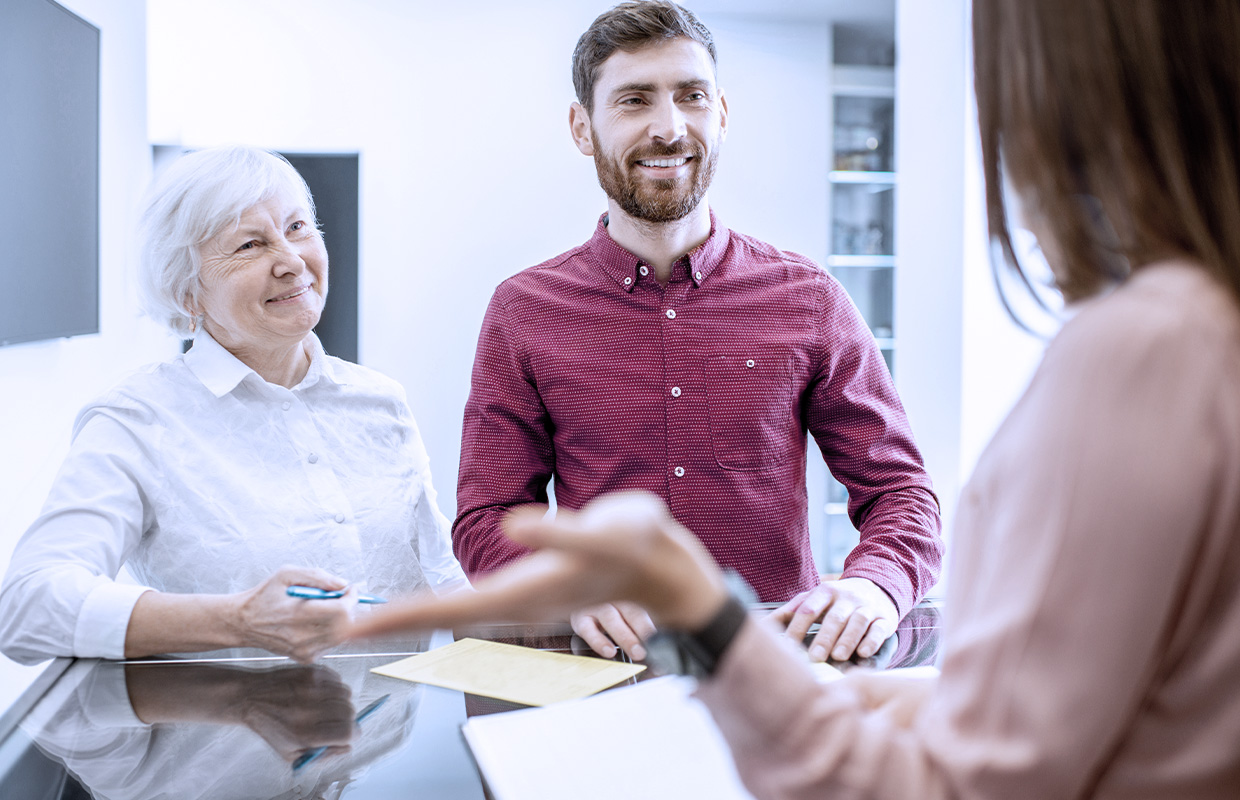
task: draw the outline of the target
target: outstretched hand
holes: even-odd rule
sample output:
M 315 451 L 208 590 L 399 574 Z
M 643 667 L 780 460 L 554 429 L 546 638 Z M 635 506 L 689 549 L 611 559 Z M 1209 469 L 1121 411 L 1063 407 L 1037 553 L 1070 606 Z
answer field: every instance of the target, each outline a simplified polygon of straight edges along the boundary
M 691 631 L 704 626 L 724 603 L 728 594 L 721 572 L 696 537 L 673 520 L 660 500 L 647 493 L 625 493 L 603 496 L 576 513 L 561 510 L 555 520 L 546 520 L 539 508 L 520 509 L 505 520 L 505 531 L 511 539 L 536 551 L 475 583 L 475 592 L 460 592 L 441 597 L 424 596 L 390 604 L 351 626 L 350 639 L 413 630 L 424 630 L 491 621 L 542 621 L 564 617 L 589 606 L 627 600 L 644 608 L 658 624 Z

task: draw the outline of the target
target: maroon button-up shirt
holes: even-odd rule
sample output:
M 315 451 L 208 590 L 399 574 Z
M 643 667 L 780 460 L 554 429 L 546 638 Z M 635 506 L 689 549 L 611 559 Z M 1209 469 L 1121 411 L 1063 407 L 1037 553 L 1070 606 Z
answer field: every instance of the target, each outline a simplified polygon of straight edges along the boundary
M 660 287 L 651 270 L 609 237 L 604 216 L 588 243 L 512 277 L 498 286 L 483 322 L 465 415 L 453 541 L 456 554 L 470 577 L 496 569 L 525 552 L 503 535 L 499 521 L 515 505 L 547 502 L 547 485 L 554 475 L 556 504 L 576 510 L 601 493 L 639 488 L 662 496 L 676 519 L 699 537 L 720 565 L 738 570 L 764 601 L 782 601 L 820 582 L 810 549 L 805 478 L 807 430 L 814 436 L 832 472 L 849 491 L 849 513 L 862 538 L 846 561 L 844 575 L 869 578 L 889 592 L 903 615 L 938 580 L 942 551 L 938 505 L 892 381 L 871 334 L 841 286 L 811 261 L 718 226 L 713 216 L 709 239 L 675 264 L 669 285 Z

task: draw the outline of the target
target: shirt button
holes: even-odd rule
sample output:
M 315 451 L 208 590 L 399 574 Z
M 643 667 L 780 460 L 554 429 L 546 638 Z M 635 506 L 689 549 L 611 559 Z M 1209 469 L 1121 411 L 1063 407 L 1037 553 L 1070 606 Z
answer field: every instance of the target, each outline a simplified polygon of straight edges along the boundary
M 696 280 L 701 281 L 703 278 L 703 273 L 699 271 L 694 274 L 696 275 L 695 276 Z
M 626 286 L 631 285 L 632 281 L 632 277 L 625 277 L 623 281 L 623 282 Z
M 678 477 L 683 477 L 685 473 L 684 467 L 678 466 L 673 469 L 675 475 Z
M 674 319 L 676 316 L 676 311 L 673 309 L 669 309 L 665 312 L 668 319 Z
M 311 453 L 308 457 L 309 463 L 314 464 L 318 462 L 319 458 L 317 454 Z
M 649 270 L 647 266 L 641 265 L 638 270 L 641 276 L 646 276 L 649 274 Z
M 344 514 L 338 512 L 334 518 L 337 523 L 344 523 L 346 518 Z
M 671 395 L 674 397 L 680 397 L 682 393 L 681 387 L 673 387 L 671 390 Z
M 282 409 L 286 411 L 290 409 L 291 407 L 291 402 L 286 401 L 282 403 Z
M 752 359 L 750 359 L 746 361 L 746 367 L 749 368 L 753 368 L 755 365 L 755 361 Z

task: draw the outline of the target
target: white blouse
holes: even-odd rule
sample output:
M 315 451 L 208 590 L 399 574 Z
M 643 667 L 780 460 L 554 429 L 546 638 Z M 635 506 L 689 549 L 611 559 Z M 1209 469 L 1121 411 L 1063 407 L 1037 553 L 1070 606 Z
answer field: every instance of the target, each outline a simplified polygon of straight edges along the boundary
M 231 593 L 251 588 L 285 565 L 312 566 L 332 572 L 374 593 L 393 598 L 428 585 L 441 592 L 469 585 L 451 550 L 449 522 L 438 509 L 425 449 L 399 383 L 369 369 L 326 355 L 313 334 L 307 342 L 312 364 L 302 382 L 291 390 L 268 383 L 202 331 L 187 354 L 137 371 L 77 415 L 71 448 L 41 514 L 18 543 L 0 592 L 0 649 L 13 660 L 28 663 L 54 656 L 121 658 L 131 609 L 142 592 Z M 140 586 L 115 581 L 124 564 Z

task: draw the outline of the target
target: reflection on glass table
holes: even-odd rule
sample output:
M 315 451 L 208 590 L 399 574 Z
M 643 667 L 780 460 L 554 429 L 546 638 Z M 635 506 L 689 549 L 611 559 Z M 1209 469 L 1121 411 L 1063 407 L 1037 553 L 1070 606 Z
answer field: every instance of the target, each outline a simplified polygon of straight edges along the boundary
M 480 799 L 487 796 L 459 732 L 467 716 L 513 710 L 520 706 L 372 674 L 370 669 L 452 641 L 453 633 L 439 631 L 432 639 L 379 641 L 338 651 L 309 667 L 278 658 L 231 652 L 204 658 L 114 662 L 58 660 L 22 702 L 0 722 L 0 798 L 178 798 L 352 798 L 358 800 L 416 797 Z M 938 647 L 938 608 L 925 604 L 914 610 L 876 657 L 841 668 L 884 668 L 934 663 Z M 518 625 L 499 624 L 458 630 L 454 638 L 473 637 L 596 658 L 565 624 Z M 644 681 L 659 674 L 650 668 L 636 678 Z

